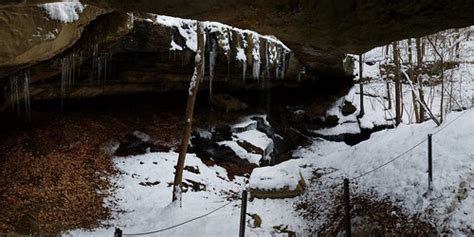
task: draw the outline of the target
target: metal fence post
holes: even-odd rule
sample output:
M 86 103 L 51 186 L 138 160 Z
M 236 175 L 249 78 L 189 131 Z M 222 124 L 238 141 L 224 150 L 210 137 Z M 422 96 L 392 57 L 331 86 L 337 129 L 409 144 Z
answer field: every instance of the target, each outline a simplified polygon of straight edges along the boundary
M 122 237 L 122 230 L 119 228 L 115 228 L 114 237 Z
M 345 178 L 347 179 L 344 179 L 344 197 L 345 215 L 345 227 L 346 237 L 351 237 L 351 226 L 350 207 L 350 203 L 349 184 L 349 179 Z
M 428 188 L 431 192 L 432 188 L 432 180 L 433 182 L 432 175 L 432 134 L 428 134 Z
M 247 192 L 245 189 L 242 193 L 242 200 L 241 211 L 240 226 L 239 233 L 239 237 L 244 237 L 245 235 L 246 217 L 247 210 L 246 212 L 247 206 Z

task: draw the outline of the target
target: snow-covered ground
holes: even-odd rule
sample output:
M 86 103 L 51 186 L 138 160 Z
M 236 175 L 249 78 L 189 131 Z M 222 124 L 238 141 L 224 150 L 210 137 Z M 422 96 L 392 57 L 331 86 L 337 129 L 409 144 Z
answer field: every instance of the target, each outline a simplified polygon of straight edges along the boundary
M 375 193 L 380 200 L 390 200 L 403 208 L 409 215 L 421 214 L 422 218 L 428 220 L 441 230 L 449 230 L 459 235 L 463 232 L 468 235 L 473 234 L 474 206 L 468 204 L 474 201 L 474 194 L 472 183 L 474 172 L 474 152 L 471 147 L 474 142 L 474 109 L 466 112 L 451 113 L 446 124 L 438 128 L 432 121 L 421 124 L 402 125 L 395 129 L 374 133 L 370 139 L 355 146 L 349 147 L 342 145 L 336 149 L 340 151 L 329 154 L 318 155 L 322 146 L 335 143 L 324 141 L 316 142 L 310 147 L 297 151 L 295 155 L 301 158 L 300 162 L 305 163 L 309 162 L 315 167 L 336 169 L 336 171 L 320 178 L 325 180 L 323 187 L 331 187 L 341 181 L 341 177 L 353 178 L 377 168 L 418 144 L 418 146 L 398 159 L 375 171 L 354 181 L 358 183 L 356 192 L 371 194 Z M 434 190 L 425 197 L 428 188 L 427 165 L 427 143 L 423 142 L 426 138 L 428 133 L 433 133 L 433 176 Z M 464 192 L 463 197 L 459 199 L 459 192 Z
M 311 176 L 312 167 L 336 169 L 336 171 L 321 177 L 323 188 L 331 187 L 341 181 L 342 177 L 352 178 L 378 167 L 417 144 L 421 144 L 400 158 L 378 170 L 356 180 L 357 184 L 356 193 L 374 193 L 382 200 L 388 199 L 399 205 L 409 214 L 421 214 L 421 218 L 428 220 L 443 230 L 449 230 L 459 236 L 473 234 L 474 205 L 474 193 L 472 185 L 474 178 L 474 152 L 471 147 L 474 142 L 474 109 L 466 112 L 455 112 L 448 115 L 446 123 L 439 128 L 432 121 L 421 124 L 402 125 L 396 129 L 386 130 L 373 134 L 371 139 L 352 147 L 348 146 L 343 143 L 315 140 L 312 146 L 300 149 L 294 153 L 299 159 L 291 160 L 283 164 L 290 166 L 298 166 L 307 181 Z M 113 227 L 119 227 L 126 233 L 146 232 L 171 226 L 201 215 L 225 204 L 231 200 L 229 205 L 205 217 L 171 230 L 166 231 L 157 236 L 224 236 L 237 235 L 239 222 L 240 201 L 233 198 L 246 187 L 246 177 L 236 177 L 233 181 L 229 180 L 224 169 L 216 166 L 208 167 L 202 163 L 200 159 L 191 154 L 187 156 L 186 165 L 199 169 L 199 174 L 188 171 L 184 172 L 184 180 L 192 180 L 206 185 L 205 191 L 195 192 L 190 189 L 183 194 L 182 208 L 170 204 L 174 166 L 178 155 L 173 152 L 168 153 L 155 153 L 123 158 L 114 158 L 114 164 L 125 173 L 113 178 L 119 187 L 115 196 L 118 206 L 126 213 L 117 213 L 109 228 L 99 229 L 92 232 L 77 230 L 70 232 L 70 236 L 104 236 L 113 233 Z M 253 228 L 248 223 L 247 230 L 250 236 L 268 236 L 277 233 L 272 226 L 283 226 L 304 235 L 307 224 L 294 208 L 294 204 L 299 198 L 283 199 L 282 200 L 258 199 L 249 202 L 248 214 L 258 214 L 262 220 L 261 228 Z M 426 142 L 421 143 L 429 133 L 433 133 L 433 144 L 434 190 L 425 197 L 427 190 L 427 165 Z M 146 186 L 147 182 L 153 183 L 158 180 L 159 184 Z
M 261 180 L 272 179 L 268 174 L 285 173 L 281 168 L 292 167 L 292 174 L 299 171 L 307 182 L 312 178 L 314 169 L 331 170 L 319 178 L 317 186 L 320 192 L 314 195 L 328 195 L 327 190 L 331 189 L 345 178 L 352 179 L 353 195 L 366 194 L 380 201 L 390 201 L 407 215 L 414 216 L 435 226 L 439 233 L 448 233 L 455 236 L 474 236 L 474 151 L 472 147 L 474 143 L 474 64 L 470 63 L 474 45 L 470 41 L 461 43 L 462 52 L 467 55 L 462 56 L 458 66 L 445 72 L 453 86 L 453 100 L 446 99 L 447 114 L 444 123 L 439 127 L 431 120 L 418 124 L 414 123 L 411 86 L 403 85 L 403 113 L 402 124 L 395 129 L 385 130 L 373 133 L 370 139 L 350 147 L 342 142 L 332 142 L 316 138 L 310 147 L 301 147 L 293 153 L 295 158 L 273 167 L 256 168 L 254 176 Z M 169 230 L 152 235 L 154 236 L 234 236 L 238 234 L 240 209 L 240 201 L 237 197 L 248 185 L 248 178 L 240 176 L 231 181 L 223 168 L 216 166 L 209 167 L 193 154 L 188 154 L 186 165 L 198 169 L 199 173 L 185 170 L 184 180 L 191 180 L 205 185 L 205 190 L 194 192 L 191 187 L 183 195 L 182 208 L 170 203 L 174 168 L 178 155 L 171 153 L 155 153 L 123 158 L 114 158 L 115 165 L 124 173 L 112 179 L 120 187 L 111 199 L 117 201 L 117 209 L 126 211 L 114 213 L 116 218 L 106 223 L 111 227 L 90 231 L 74 230 L 67 234 L 74 236 L 110 236 L 117 226 L 127 233 L 140 233 L 169 227 L 205 214 L 230 202 L 230 204 L 205 217 Z M 364 86 L 365 115 L 359 120 L 359 93 L 358 86 L 353 87 L 348 94 L 337 101 L 327 114 L 339 116 L 339 126 L 316 131 L 321 134 L 334 135 L 345 133 L 358 133 L 361 129 L 393 124 L 394 109 L 388 109 L 386 85 L 376 70 L 384 57 L 380 48 L 367 53 L 366 57 L 371 59 L 375 66 L 366 65 L 366 72 L 374 78 Z M 316 220 L 305 220 L 294 207 L 302 198 L 276 199 L 256 199 L 249 201 L 247 214 L 258 214 L 262 221 L 261 227 L 254 227 L 250 220 L 246 228 L 247 236 L 286 236 L 273 227 L 290 230 L 302 235 L 310 235 L 309 230 L 323 226 L 329 219 L 332 198 L 328 196 L 328 200 L 322 204 L 322 212 Z M 241 158 L 257 164 L 262 157 L 242 150 L 236 141 L 242 139 L 262 148 L 271 146 L 266 135 L 255 130 L 255 123 L 247 119 L 232 127 L 241 134 L 222 144 L 231 147 Z M 440 85 L 424 86 L 425 99 L 435 115 L 440 116 Z M 433 134 L 433 190 L 428 193 L 427 156 L 426 138 L 429 133 Z M 342 115 L 341 109 L 345 101 L 352 103 L 357 109 L 354 113 L 346 116 Z M 267 184 L 279 187 L 289 180 L 270 180 Z M 450 112 L 460 107 L 469 108 L 460 112 Z
M 69 236 L 112 236 L 115 227 L 121 228 L 124 233 L 138 233 L 156 230 L 172 226 L 209 212 L 230 202 L 230 204 L 205 217 L 173 229 L 152 235 L 153 236 L 234 236 L 238 235 L 240 214 L 240 200 L 236 199 L 236 195 L 240 196 L 241 192 L 246 186 L 246 177 L 237 177 L 231 181 L 227 176 L 227 172 L 222 168 L 217 166 L 209 167 L 204 164 L 193 153 L 187 156 L 186 165 L 199 170 L 199 174 L 188 171 L 184 172 L 183 181 L 190 180 L 206 185 L 204 191 L 196 192 L 189 190 L 183 194 L 182 207 L 171 203 L 172 186 L 168 184 L 173 182 L 174 174 L 174 166 L 177 160 L 178 154 L 170 151 L 170 153 L 151 153 L 132 157 L 114 158 L 114 164 L 125 173 L 113 178 L 116 183 L 120 187 L 112 199 L 116 199 L 118 203 L 118 208 L 125 211 L 124 213 L 116 213 L 115 219 L 108 223 L 113 226 L 92 231 L 76 230 L 64 235 Z M 292 206 L 292 200 L 257 200 L 248 203 L 248 214 L 257 213 L 262 219 L 262 227 L 255 229 L 248 227 L 246 232 L 250 235 L 268 236 L 275 232 L 272 226 L 301 222 Z

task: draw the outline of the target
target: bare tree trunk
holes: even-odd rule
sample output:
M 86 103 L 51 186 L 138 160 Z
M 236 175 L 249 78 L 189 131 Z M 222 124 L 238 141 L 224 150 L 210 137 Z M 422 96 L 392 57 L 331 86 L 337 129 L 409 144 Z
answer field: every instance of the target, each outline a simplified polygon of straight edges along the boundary
M 172 201 L 180 201 L 181 199 L 182 178 L 186 155 L 190 137 L 191 136 L 194 107 L 199 86 L 199 84 L 203 77 L 204 71 L 204 65 L 205 43 L 203 30 L 200 23 L 197 21 L 197 49 L 195 61 L 196 65 L 195 66 L 193 77 L 190 84 L 189 93 L 187 101 L 185 116 L 186 116 L 185 125 L 183 132 L 182 140 L 179 149 L 179 153 L 174 182 L 173 188 L 173 192 Z
M 388 105 L 388 109 L 391 110 L 392 108 L 392 103 L 390 89 L 390 83 L 387 77 L 386 84 L 387 95 Z
M 444 95 L 445 91 L 444 82 L 444 55 L 437 49 L 436 45 L 436 40 L 433 44 L 432 40 L 429 39 L 431 38 L 427 38 L 429 42 L 433 48 L 436 54 L 437 55 L 438 55 L 440 59 L 441 69 L 441 73 L 440 77 L 441 81 L 441 92 L 440 111 L 440 123 L 443 123 L 444 113 Z M 435 41 L 438 37 L 436 35 Z
M 358 116 L 360 118 L 362 118 L 364 115 L 364 98 L 363 81 L 362 83 L 363 75 L 363 61 L 362 54 L 360 54 L 359 57 L 359 76 L 360 94 L 360 112 Z
M 445 88 L 444 81 L 444 59 L 440 54 L 441 70 L 441 93 L 440 110 L 440 123 L 443 123 L 444 113 L 444 92 Z
M 402 114 L 401 107 L 401 77 L 400 73 L 401 67 L 399 57 L 398 42 L 393 42 L 393 55 L 395 66 L 395 108 L 396 112 L 395 121 L 395 125 L 398 126 L 401 122 L 401 112 Z
M 410 69 L 409 74 L 409 80 L 410 80 L 414 83 L 416 83 L 415 75 L 414 70 L 413 62 L 413 58 L 412 41 L 410 37 L 407 41 L 408 41 L 408 53 Z M 416 123 L 420 123 L 420 118 L 418 109 L 418 105 L 416 101 L 415 91 L 412 90 L 412 100 L 415 118 Z
M 421 38 L 417 38 L 416 40 L 417 60 L 417 65 L 416 76 L 418 84 L 419 92 L 419 96 L 422 103 L 425 103 L 424 97 L 423 84 L 420 77 L 421 73 L 422 66 L 423 60 L 423 52 L 421 42 Z M 420 106 L 419 116 L 420 120 L 420 122 L 423 122 L 425 118 L 425 112 L 423 106 Z

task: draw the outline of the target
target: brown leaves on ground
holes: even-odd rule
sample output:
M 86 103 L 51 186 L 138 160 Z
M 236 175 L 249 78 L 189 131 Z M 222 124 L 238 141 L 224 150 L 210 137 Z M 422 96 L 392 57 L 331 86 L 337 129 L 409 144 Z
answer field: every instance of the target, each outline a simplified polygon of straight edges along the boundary
M 100 153 L 96 148 L 95 139 L 101 139 L 95 134 L 88 134 L 82 125 L 76 124 L 68 125 L 64 123 L 60 123 L 45 129 L 38 129 L 33 132 L 20 135 L 3 144 L 1 148 L 5 153 L 0 165 L 0 209 L 2 213 L 0 217 L 0 231 L 4 232 L 54 234 L 74 228 L 90 228 L 97 227 L 100 221 L 110 218 L 112 210 L 104 207 L 104 201 L 112 187 L 107 178 L 115 173 L 111 160 Z M 97 127 L 97 125 L 88 123 L 87 127 Z
M 388 200 L 381 200 L 376 198 L 374 194 L 363 194 L 355 192 L 357 184 L 350 183 L 351 191 L 350 191 L 352 236 L 429 236 L 433 233 L 434 229 L 429 223 L 409 214 L 394 203 Z M 345 225 L 345 212 L 344 199 L 341 185 L 331 188 L 334 183 L 332 181 L 329 186 L 322 184 L 328 181 L 323 179 L 323 176 L 335 171 L 333 170 L 315 169 L 306 191 L 297 203 L 296 208 L 302 217 L 307 220 L 311 229 L 309 231 L 320 236 L 338 236 L 344 231 Z M 343 180 L 334 180 L 338 182 Z

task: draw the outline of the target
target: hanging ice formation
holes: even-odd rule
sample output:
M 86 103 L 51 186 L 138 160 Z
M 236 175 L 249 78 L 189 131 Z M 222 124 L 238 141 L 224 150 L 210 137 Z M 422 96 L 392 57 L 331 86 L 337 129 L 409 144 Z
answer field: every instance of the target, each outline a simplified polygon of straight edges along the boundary
M 236 58 L 238 62 L 239 60 L 242 64 L 242 79 L 244 83 L 246 78 L 247 62 L 247 57 L 245 53 L 245 50 L 247 46 L 247 43 L 243 34 L 239 32 L 239 36 L 241 40 L 241 44 L 240 45 L 236 45 L 236 52 L 237 50 Z
M 298 82 L 301 82 L 301 77 L 304 76 L 305 76 L 306 72 L 306 70 L 304 66 L 300 69 L 300 72 L 298 74 Z
M 23 73 L 23 96 L 25 105 L 25 109 L 26 117 L 29 119 L 27 120 L 31 120 L 31 110 L 30 91 L 30 72 L 31 71 L 27 70 Z
M 215 66 L 217 54 L 217 43 L 215 39 L 214 38 L 210 38 L 209 40 L 210 44 L 209 59 L 209 89 L 210 97 L 212 100 L 213 88 L 213 81 L 215 73 Z
M 73 68 L 75 64 L 73 61 L 74 61 L 74 57 L 72 55 L 68 55 L 64 57 L 63 57 L 60 62 L 61 62 L 61 105 L 63 105 L 65 96 L 66 96 L 66 92 L 70 90 L 73 81 L 74 75 L 74 68 Z
M 91 84 L 93 84 L 95 80 L 93 80 L 97 77 L 95 76 L 98 66 L 98 53 L 99 53 L 98 49 L 98 45 L 96 42 L 92 47 L 92 69 L 90 73 L 90 77 L 89 79 Z
M 269 44 L 268 40 L 263 41 L 265 42 L 265 72 L 264 70 L 265 74 L 265 77 L 268 78 L 270 77 L 269 72 L 270 65 L 269 56 Z
M 171 60 L 173 55 L 173 60 L 175 57 L 175 49 L 174 45 L 176 44 L 174 41 L 174 37 L 173 32 L 171 27 L 170 29 L 171 39 L 170 44 L 171 46 L 169 50 L 168 60 Z
M 111 70 L 112 64 L 112 53 L 108 52 L 102 53 L 99 52 L 98 44 L 97 43 L 93 45 L 92 60 L 92 70 L 90 76 L 90 83 L 92 84 L 96 83 L 98 84 L 100 83 L 105 84 L 106 80 L 109 78 Z
M 31 119 L 31 113 L 30 90 L 30 72 L 28 68 L 19 72 L 15 75 L 10 76 L 9 80 L 10 86 L 9 95 L 13 110 L 17 110 L 19 117 L 21 113 L 20 100 L 23 99 L 25 108 L 25 114 L 28 119 Z
M 213 22 L 201 22 L 206 31 L 205 37 L 210 41 L 206 43 L 206 52 L 205 57 L 217 57 L 217 55 L 212 55 L 213 40 L 215 40 L 217 51 L 223 52 L 227 59 L 227 75 L 226 80 L 230 77 L 231 63 L 241 63 L 242 69 L 242 80 L 245 82 L 247 71 L 247 65 L 252 66 L 252 77 L 257 80 L 262 77 L 281 79 L 285 76 L 287 69 L 290 50 L 280 41 L 270 36 L 264 36 L 252 31 L 235 28 L 221 23 Z M 182 63 L 184 67 L 190 63 L 196 49 L 197 34 L 195 29 L 196 21 L 164 16 L 155 15 L 151 14 L 154 23 L 162 25 L 172 29 L 175 34 L 171 36 L 171 51 L 179 50 L 183 50 L 182 54 L 183 59 Z M 215 69 L 216 65 L 209 65 L 209 73 L 210 81 L 215 79 L 215 72 L 210 75 Z M 214 59 L 209 58 L 209 60 L 203 59 L 205 63 L 216 63 Z
M 255 80 L 259 80 L 260 72 L 260 40 L 258 35 L 254 34 L 252 34 L 253 47 L 252 51 L 253 63 L 253 68 L 252 73 L 253 77 Z
M 282 58 L 281 63 L 281 72 L 280 79 L 284 79 L 286 71 L 286 54 L 285 50 L 284 50 L 281 48 L 280 47 L 281 51 Z
M 108 52 L 104 53 L 101 53 L 99 57 L 98 55 L 98 63 L 97 80 L 102 83 L 105 84 L 110 75 L 112 59 L 112 53 Z
M 205 51 L 203 55 L 205 57 L 201 59 L 202 61 L 202 69 L 201 74 L 202 72 L 201 82 L 204 81 L 205 76 L 206 62 L 206 51 L 210 50 L 209 49 L 208 37 L 208 30 L 203 25 L 199 25 L 203 28 L 202 31 L 202 32 L 206 32 L 204 34 L 204 49 Z M 193 28 L 196 29 L 195 33 L 196 41 L 196 49 L 199 48 L 197 40 L 197 26 Z M 194 25 L 198 25 L 196 21 L 194 24 Z M 197 62 L 194 63 L 197 64 Z M 196 53 L 197 55 L 197 50 Z

